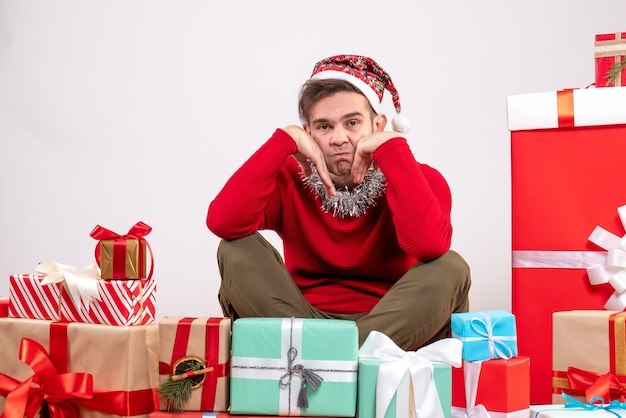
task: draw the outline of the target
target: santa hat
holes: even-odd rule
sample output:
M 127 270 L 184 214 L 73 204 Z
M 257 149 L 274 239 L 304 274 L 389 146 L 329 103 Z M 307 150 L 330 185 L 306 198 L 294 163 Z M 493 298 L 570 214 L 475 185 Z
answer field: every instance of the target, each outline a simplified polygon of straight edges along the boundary
M 350 82 L 362 92 L 368 100 L 373 109 L 378 113 L 383 96 L 385 90 L 389 91 L 392 97 L 393 104 L 397 115 L 392 119 L 392 127 L 395 132 L 402 133 L 408 132 L 410 125 L 408 119 L 402 116 L 399 94 L 392 82 L 391 78 L 385 70 L 372 59 L 364 56 L 352 55 L 336 55 L 319 61 L 315 66 L 312 74 L 311 79 L 340 79 Z

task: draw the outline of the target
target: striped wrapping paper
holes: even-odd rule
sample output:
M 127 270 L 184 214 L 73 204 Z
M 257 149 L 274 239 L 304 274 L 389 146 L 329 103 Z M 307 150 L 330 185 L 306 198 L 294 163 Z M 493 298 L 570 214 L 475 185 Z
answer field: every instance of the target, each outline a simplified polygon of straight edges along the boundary
M 9 280 L 9 316 L 16 318 L 51 320 L 122 326 L 151 324 L 155 322 L 156 294 L 156 283 L 153 279 L 133 280 L 98 280 L 98 293 L 101 300 L 93 300 L 89 303 L 76 305 L 65 287 L 62 283 L 54 283 L 42 286 L 43 275 L 35 274 L 12 274 Z

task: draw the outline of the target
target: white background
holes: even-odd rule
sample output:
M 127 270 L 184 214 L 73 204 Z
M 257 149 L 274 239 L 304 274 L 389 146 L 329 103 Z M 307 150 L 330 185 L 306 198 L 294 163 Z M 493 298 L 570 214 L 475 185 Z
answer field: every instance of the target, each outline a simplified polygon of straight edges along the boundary
M 157 315 L 222 316 L 216 297 L 219 281 L 215 257 L 218 240 L 205 226 L 206 208 L 231 173 L 279 127 L 298 122 L 296 107 L 298 88 L 308 77 L 316 60 L 344 52 L 371 56 L 389 72 L 400 93 L 404 113 L 413 123 L 408 139 L 417 159 L 438 168 L 448 180 L 453 193 L 454 248 L 466 258 L 472 269 L 471 310 L 511 309 L 510 151 L 506 117 L 506 96 L 584 86 L 594 82 L 594 34 L 626 31 L 626 0 L 567 0 L 327 1 L 251 1 L 150 0 L 128 1 L 62 0 L 56 1 L 0 0 L 0 296 L 8 294 L 8 274 L 33 272 L 38 261 L 56 261 L 81 268 L 94 260 L 95 241 L 88 234 L 98 224 L 123 234 L 140 219 L 154 228 L 148 238 L 155 255 L 155 277 L 158 282 Z M 390 98 L 386 96 L 387 112 L 391 111 Z

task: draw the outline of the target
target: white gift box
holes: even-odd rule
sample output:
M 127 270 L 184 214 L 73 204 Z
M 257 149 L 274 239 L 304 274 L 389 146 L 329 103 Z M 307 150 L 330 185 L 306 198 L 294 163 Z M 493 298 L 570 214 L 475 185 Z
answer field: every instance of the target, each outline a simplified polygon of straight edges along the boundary
M 626 87 L 615 87 L 613 88 L 593 88 L 533 93 L 507 96 L 507 105 L 508 127 L 510 131 L 544 129 L 553 129 L 563 127 L 563 120 L 567 120 L 575 127 L 626 124 Z M 565 102 L 570 99 L 569 105 L 560 103 L 561 98 L 565 98 Z M 568 93 L 573 97 L 567 98 Z

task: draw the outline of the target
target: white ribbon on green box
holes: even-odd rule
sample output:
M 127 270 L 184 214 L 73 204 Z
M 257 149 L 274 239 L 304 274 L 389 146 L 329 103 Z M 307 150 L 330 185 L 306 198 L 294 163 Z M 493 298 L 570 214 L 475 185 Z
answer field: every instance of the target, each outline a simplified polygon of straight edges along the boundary
M 234 320 L 232 334 L 231 381 L 231 414 L 251 414 L 300 416 L 354 416 L 356 411 L 358 336 L 356 325 L 353 321 L 319 319 L 277 318 L 243 318 Z
M 359 418 L 405 418 L 409 417 L 422 418 L 449 418 L 451 409 L 451 367 L 461 367 L 462 342 L 457 339 L 449 338 L 440 340 L 414 351 L 406 352 L 400 348 L 387 336 L 377 331 L 371 331 L 359 352 Z

